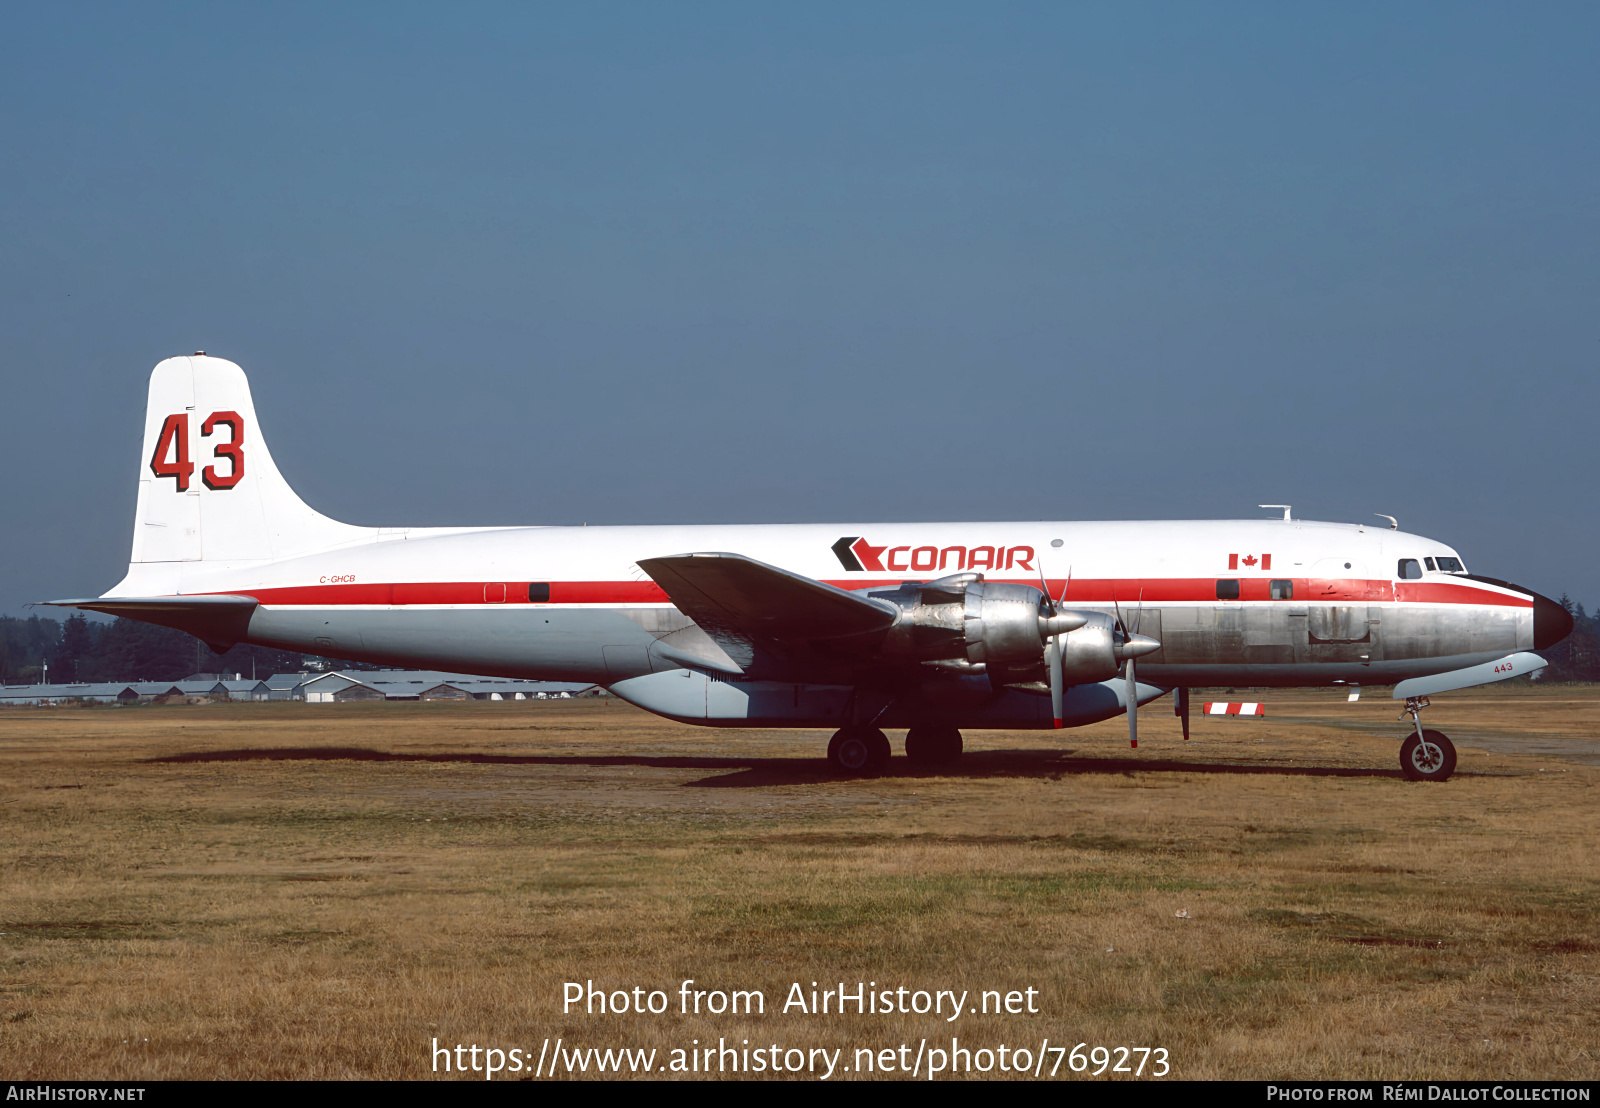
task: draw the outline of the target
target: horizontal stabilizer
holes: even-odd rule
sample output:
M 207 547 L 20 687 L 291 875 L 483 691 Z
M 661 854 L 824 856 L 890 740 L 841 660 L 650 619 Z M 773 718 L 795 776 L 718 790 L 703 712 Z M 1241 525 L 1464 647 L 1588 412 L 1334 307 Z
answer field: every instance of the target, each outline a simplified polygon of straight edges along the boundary
M 732 553 L 699 553 L 641 560 L 638 564 L 667 594 L 676 607 L 707 632 L 734 660 L 745 666 L 751 660 L 753 643 L 762 640 L 799 645 L 819 640 L 836 639 L 886 630 L 897 621 L 897 607 Z
M 245 639 L 250 618 L 258 603 L 253 597 L 228 595 L 200 595 L 196 596 L 86 598 L 45 602 L 50 605 L 94 611 L 176 629 L 200 638 L 216 653 L 223 653 Z
M 1394 687 L 1393 698 L 1398 700 L 1473 687 L 1535 672 L 1549 664 L 1543 657 L 1529 652 L 1520 652 L 1495 661 L 1444 673 L 1401 681 Z

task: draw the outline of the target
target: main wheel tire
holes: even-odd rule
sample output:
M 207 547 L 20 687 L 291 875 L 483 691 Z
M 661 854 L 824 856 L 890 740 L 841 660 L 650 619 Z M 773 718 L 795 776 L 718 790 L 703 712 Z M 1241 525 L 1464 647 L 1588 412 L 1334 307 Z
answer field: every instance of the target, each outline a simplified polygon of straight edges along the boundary
M 1414 731 L 1402 744 L 1399 757 L 1402 772 L 1407 779 L 1415 781 L 1445 781 L 1452 775 L 1457 763 L 1457 754 L 1452 742 L 1440 731 L 1424 730 L 1420 738 Z
M 961 733 L 956 727 L 937 725 L 923 725 L 909 730 L 906 737 L 905 746 L 908 758 L 918 765 L 932 765 L 946 764 L 959 760 L 963 747 Z
M 843 774 L 855 774 L 865 770 L 870 760 L 870 749 L 858 729 L 846 728 L 836 732 L 830 740 L 828 748 L 828 760 L 830 767 L 836 772 Z
M 878 729 L 866 727 L 848 727 L 837 731 L 830 741 L 828 749 L 828 763 L 838 773 L 852 775 L 875 772 L 884 768 L 889 761 L 892 751 L 887 737 Z

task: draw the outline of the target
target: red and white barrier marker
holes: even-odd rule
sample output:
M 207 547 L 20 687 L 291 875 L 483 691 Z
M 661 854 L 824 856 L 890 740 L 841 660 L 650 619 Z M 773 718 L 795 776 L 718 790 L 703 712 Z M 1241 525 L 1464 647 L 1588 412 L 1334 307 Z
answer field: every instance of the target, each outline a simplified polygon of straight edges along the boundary
M 1206 702 L 1203 706 L 1203 714 L 1219 716 L 1250 716 L 1265 717 L 1265 705 L 1261 703 L 1244 702 L 1246 703 Z

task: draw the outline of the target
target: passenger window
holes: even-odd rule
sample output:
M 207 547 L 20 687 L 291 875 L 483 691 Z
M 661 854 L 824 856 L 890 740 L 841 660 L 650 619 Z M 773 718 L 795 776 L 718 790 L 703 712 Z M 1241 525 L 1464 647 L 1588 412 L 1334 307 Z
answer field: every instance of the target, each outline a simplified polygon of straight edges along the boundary
M 1276 600 L 1287 600 L 1293 598 L 1293 581 L 1286 580 L 1270 580 L 1270 598 Z
M 1238 600 L 1240 596 L 1240 582 L 1236 579 L 1219 579 L 1216 583 L 1216 597 L 1220 600 Z
M 1401 559 L 1398 564 L 1398 575 L 1400 579 L 1407 580 L 1419 579 L 1423 576 L 1421 566 L 1416 559 Z
M 534 603 L 541 603 L 548 602 L 550 598 L 550 585 L 546 583 L 528 583 L 528 601 Z

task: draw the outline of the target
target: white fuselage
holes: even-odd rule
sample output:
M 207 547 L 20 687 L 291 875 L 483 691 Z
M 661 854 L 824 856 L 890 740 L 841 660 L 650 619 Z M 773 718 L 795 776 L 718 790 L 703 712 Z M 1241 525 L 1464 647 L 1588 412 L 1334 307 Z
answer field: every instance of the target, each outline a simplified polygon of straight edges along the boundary
M 711 634 L 682 611 L 639 563 L 716 551 L 761 564 L 774 581 L 793 574 L 820 604 L 830 590 L 879 590 L 961 574 L 982 574 L 985 586 L 1031 586 L 1107 631 L 1113 617 L 1124 653 L 1139 643 L 1137 700 L 1175 686 L 1385 683 L 1457 669 L 1549 644 L 1572 626 L 1561 607 L 1514 585 L 1466 575 L 1454 550 L 1428 539 L 1380 527 L 1284 520 L 603 527 L 377 528 L 342 524 L 310 509 L 283 480 L 264 441 L 244 373 L 230 361 L 198 355 L 165 360 L 151 374 L 133 546 L 127 578 L 102 598 L 59 602 L 182 628 L 217 646 L 243 641 L 340 658 L 510 677 L 593 681 L 665 716 L 730 725 L 823 725 L 881 699 L 880 723 L 938 715 L 961 726 L 1049 726 L 1050 714 L 1030 676 L 1008 662 L 1005 674 L 933 658 L 836 646 L 781 627 L 764 637 L 762 597 L 734 597 L 751 651 L 746 663 L 730 664 Z M 1080 723 L 1124 711 L 1135 682 L 1084 679 L 1067 695 L 1066 719 Z

